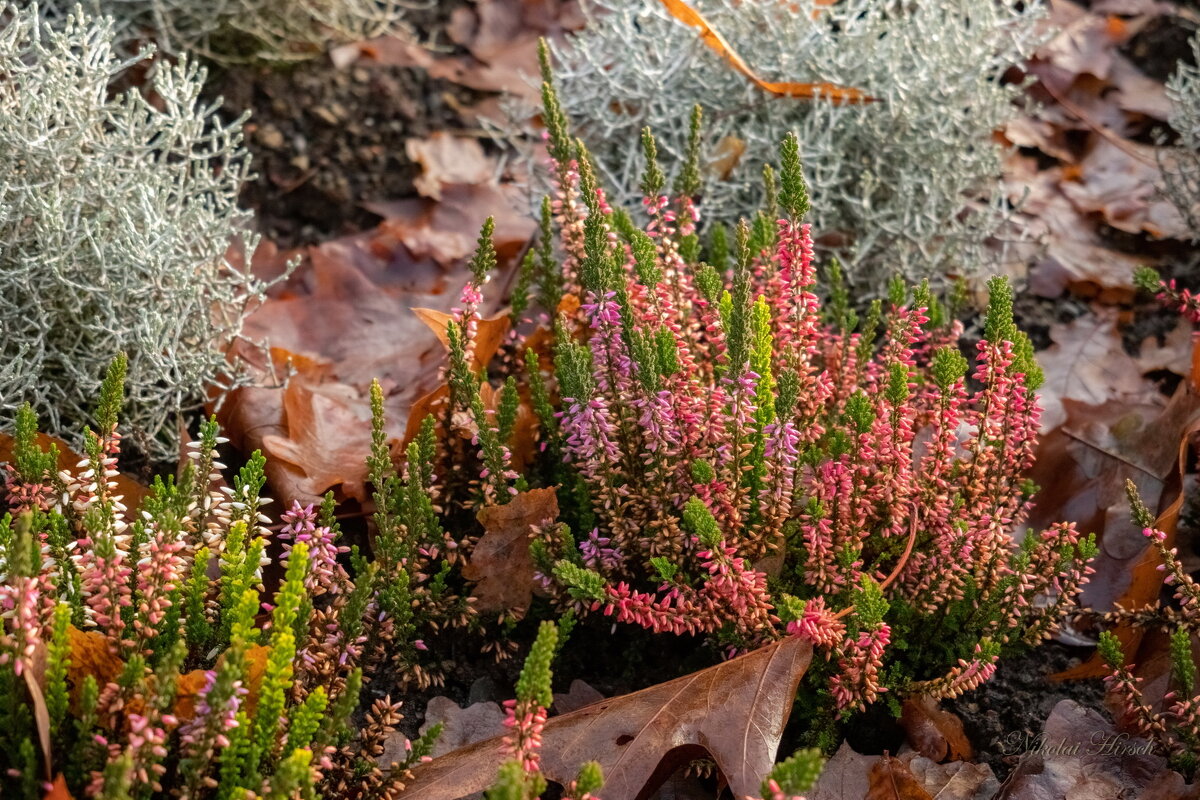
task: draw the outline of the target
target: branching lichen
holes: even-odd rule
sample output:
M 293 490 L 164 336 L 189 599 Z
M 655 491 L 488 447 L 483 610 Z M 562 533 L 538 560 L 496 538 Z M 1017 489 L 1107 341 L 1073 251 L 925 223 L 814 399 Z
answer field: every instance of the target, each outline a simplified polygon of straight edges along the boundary
M 244 229 L 249 215 L 237 209 L 236 196 L 250 168 L 242 143 L 242 119 L 225 125 L 199 99 L 205 72 L 187 59 L 155 69 L 153 103 L 136 90 L 110 96 L 110 80 L 132 62 L 116 54 L 112 21 L 90 19 L 79 11 L 52 27 L 40 20 L 38 6 L 4 11 L 7 22 L 0 30 L 0 331 L 0 428 L 11 422 L 18 403 L 29 399 L 51 432 L 77 440 L 108 362 L 122 350 L 129 356 L 128 417 L 137 447 L 155 457 L 177 452 L 175 414 L 200 404 L 207 383 L 226 388 L 239 380 L 237 369 L 227 363 L 226 350 L 239 336 L 246 311 L 261 296 L 262 284 L 226 256 L 240 234 L 247 248 L 254 244 Z
M 659 3 L 640 0 L 588 0 L 583 4 L 589 24 L 555 52 L 563 109 L 591 151 L 607 187 L 621 191 L 616 200 L 637 202 L 633 192 L 643 165 L 638 148 L 630 146 L 645 125 L 653 129 L 666 163 L 684 162 L 689 132 L 687 109 L 702 105 L 706 121 L 706 153 L 733 153 L 742 142 L 746 149 L 727 179 L 710 175 L 702 195 L 706 219 L 730 223 L 760 202 L 761 171 L 786 133 L 796 132 L 813 200 L 812 226 L 826 237 L 816 245 L 838 254 L 861 289 L 879 287 L 878 275 L 899 271 L 910 279 L 982 269 L 998 257 L 986 244 L 1003 226 L 1007 208 L 999 183 L 1002 153 L 992 136 L 1017 110 L 1013 103 L 1019 88 L 1002 82 L 1003 73 L 1030 53 L 1040 36 L 1032 22 L 1042 12 L 1038 3 L 955 0 L 903 4 L 873 0 L 847 0 L 832 5 L 755 0 L 702 0 L 693 4 L 762 78 L 769 81 L 827 81 L 864 90 L 882 102 L 844 107 L 765 94 L 704 44 L 697 31 L 678 22 Z

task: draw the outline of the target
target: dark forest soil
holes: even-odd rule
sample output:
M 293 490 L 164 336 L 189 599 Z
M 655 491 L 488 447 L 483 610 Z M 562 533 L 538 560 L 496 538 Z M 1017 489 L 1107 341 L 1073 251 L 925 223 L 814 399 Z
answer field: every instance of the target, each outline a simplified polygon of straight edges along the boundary
M 480 94 L 450 81 L 430 78 L 424 70 L 404 67 L 355 65 L 341 70 L 324 57 L 285 68 L 241 68 L 221 72 L 209 84 L 208 97 L 222 97 L 221 114 L 233 120 L 247 110 L 252 112 L 246 127 L 246 142 L 257 176 L 242 191 L 241 206 L 256 212 L 260 232 L 283 248 L 315 243 L 372 228 L 380 219 L 361 206 L 365 202 L 396 200 L 415 195 L 413 181 L 421 170 L 406 154 L 407 139 L 426 137 L 436 131 L 459 132 L 463 125 L 458 110 L 478 101 Z M 458 52 L 441 33 L 454 9 L 467 4 L 466 0 L 444 0 L 407 18 L 417 35 L 445 54 Z
M 1016 743 L 1033 741 L 1042 731 L 1046 720 L 1059 700 L 1070 699 L 1108 715 L 1103 706 L 1104 688 L 1100 679 L 1065 682 L 1051 681 L 1049 676 L 1078 665 L 1092 654 L 1092 648 L 1068 646 L 1051 641 L 1019 656 L 1000 660 L 994 677 L 988 683 L 953 700 L 946 701 L 943 705 L 963 720 L 965 733 L 977 751 L 975 761 L 989 765 L 1000 780 L 1004 780 L 1020 758 Z

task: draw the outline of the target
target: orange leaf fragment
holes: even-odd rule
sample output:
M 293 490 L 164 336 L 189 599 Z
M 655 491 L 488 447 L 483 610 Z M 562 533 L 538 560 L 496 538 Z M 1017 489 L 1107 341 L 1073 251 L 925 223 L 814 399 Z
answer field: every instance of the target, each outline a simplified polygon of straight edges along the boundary
M 74 800 L 67 787 L 65 778 L 63 774 L 59 773 L 54 779 L 48 792 L 44 795 L 43 800 Z
M 733 68 L 764 90 L 772 94 L 803 99 L 822 99 L 837 105 L 876 102 L 878 98 L 871 97 L 860 89 L 841 86 L 826 82 L 809 83 L 793 82 L 768 82 L 758 76 L 736 52 L 720 33 L 714 29 L 702 15 L 682 0 L 659 0 L 670 14 L 683 23 L 700 31 L 702 41 L 711 49 L 726 60 Z

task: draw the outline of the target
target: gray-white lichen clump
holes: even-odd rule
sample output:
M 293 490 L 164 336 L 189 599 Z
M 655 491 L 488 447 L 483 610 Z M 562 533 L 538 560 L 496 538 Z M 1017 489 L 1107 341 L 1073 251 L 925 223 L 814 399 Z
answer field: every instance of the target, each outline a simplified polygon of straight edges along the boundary
M 826 7 L 807 0 L 700 0 L 692 3 L 759 76 L 769 81 L 826 81 L 865 90 L 882 102 L 837 108 L 829 103 L 772 96 L 757 88 L 702 42 L 698 31 L 675 20 L 660 3 L 643 0 L 583 0 L 588 25 L 556 50 L 556 75 L 565 112 L 594 155 L 610 189 L 636 187 L 642 166 L 637 141 L 642 126 L 652 127 L 661 152 L 680 158 L 687 142 L 687 109 L 698 103 L 705 111 L 708 153 L 719 152 L 740 140 L 747 148 L 728 179 L 709 179 L 701 206 L 706 217 L 731 222 L 761 201 L 760 171 L 787 132 L 797 132 L 813 197 L 811 221 L 819 243 L 840 256 L 860 290 L 869 290 L 878 276 L 898 271 L 910 278 L 969 273 L 1001 257 L 992 238 L 1003 226 L 1008 211 L 1000 186 L 1002 152 L 992 137 L 1018 111 L 1013 102 L 1020 89 L 1000 79 L 1011 66 L 1022 63 L 1042 37 L 1034 23 L 1042 11 L 1038 2 L 1007 0 L 932 0 L 915 3 L 845 0 Z
M 261 298 L 263 285 L 227 260 L 227 250 L 249 220 L 235 205 L 238 191 L 249 170 L 248 157 L 242 147 L 242 120 L 225 125 L 199 99 L 204 73 L 186 59 L 173 66 L 159 64 L 154 71 L 154 105 L 135 89 L 109 97 L 111 79 L 131 63 L 114 53 L 112 22 L 74 14 L 52 27 L 39 20 L 38 7 L 0 9 L 0 223 L 0 428 L 8 426 L 19 403 L 30 400 L 49 431 L 75 440 L 92 407 L 107 364 L 122 349 L 129 356 L 128 415 L 139 449 L 157 457 L 177 453 L 176 412 L 199 405 L 207 381 L 222 387 L 239 378 L 226 360 L 226 350 L 239 336 L 247 308 Z
M 1171 126 L 1179 135 L 1178 145 L 1163 161 L 1163 174 L 1166 192 L 1186 221 L 1194 239 L 1200 240 L 1200 32 L 1190 41 L 1194 63 L 1181 62 L 1177 71 L 1167 83 L 1167 95 L 1173 103 L 1169 121 Z
M 80 2 L 89 14 L 113 16 L 119 50 L 150 38 L 163 51 L 173 55 L 188 52 L 221 62 L 265 61 L 282 62 L 302 60 L 321 55 L 331 45 L 371 38 L 397 29 L 412 2 L 401 0 L 51 0 L 42 7 L 54 16 L 64 16 Z

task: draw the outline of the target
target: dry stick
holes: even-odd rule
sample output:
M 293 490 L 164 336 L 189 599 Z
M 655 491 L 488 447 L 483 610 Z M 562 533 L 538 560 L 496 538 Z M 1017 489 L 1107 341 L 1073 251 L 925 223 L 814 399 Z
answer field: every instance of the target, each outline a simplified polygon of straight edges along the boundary
M 898 562 L 888 576 L 880 585 L 880 591 L 884 590 L 897 578 L 911 554 L 917 534 L 917 523 L 916 508 L 915 503 L 912 509 L 912 523 L 910 527 L 910 532 L 906 546 Z M 834 615 L 834 619 L 839 619 L 853 612 L 855 607 L 851 605 Z

